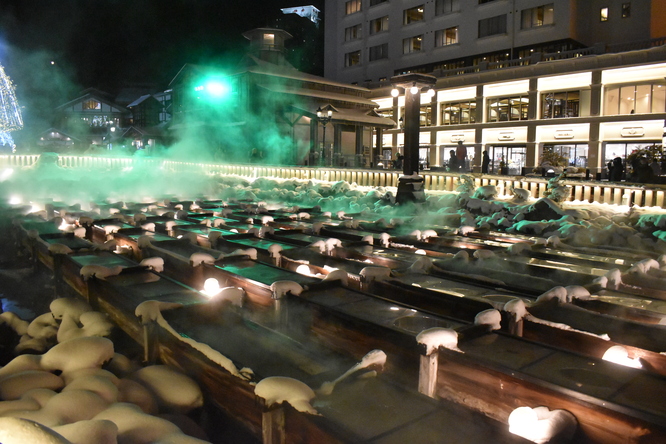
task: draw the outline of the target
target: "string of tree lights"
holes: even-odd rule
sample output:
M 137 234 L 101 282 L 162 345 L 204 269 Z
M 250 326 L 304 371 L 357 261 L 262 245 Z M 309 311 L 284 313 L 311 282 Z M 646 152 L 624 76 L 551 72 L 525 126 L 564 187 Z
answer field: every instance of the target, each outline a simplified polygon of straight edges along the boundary
M 6 74 L 3 66 L 0 63 L 0 146 L 8 146 L 14 149 L 15 145 L 10 133 L 23 128 L 23 121 L 19 105 L 15 93 L 15 88 L 10 78 Z

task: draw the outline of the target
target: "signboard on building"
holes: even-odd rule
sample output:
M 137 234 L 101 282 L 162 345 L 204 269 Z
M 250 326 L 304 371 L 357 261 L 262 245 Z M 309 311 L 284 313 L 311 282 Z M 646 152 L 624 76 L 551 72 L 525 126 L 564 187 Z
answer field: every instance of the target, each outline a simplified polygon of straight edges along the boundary
M 556 130 L 554 134 L 554 138 L 559 140 L 564 139 L 573 139 L 574 137 L 574 130 L 572 129 L 567 129 L 563 130 Z
M 641 137 L 643 136 L 645 132 L 643 127 L 623 127 L 621 130 L 621 136 L 624 137 Z

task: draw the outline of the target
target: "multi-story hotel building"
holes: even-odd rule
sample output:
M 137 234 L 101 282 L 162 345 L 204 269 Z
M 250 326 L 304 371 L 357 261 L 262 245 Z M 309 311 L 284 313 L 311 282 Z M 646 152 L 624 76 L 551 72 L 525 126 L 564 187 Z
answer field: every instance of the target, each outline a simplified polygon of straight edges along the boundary
M 635 149 L 662 142 L 666 105 L 666 51 L 663 27 L 666 23 L 666 0 L 468 0 L 352 0 L 327 2 L 326 11 L 326 78 L 368 87 L 382 114 L 398 122 L 396 129 L 380 131 L 375 138 L 376 153 L 386 158 L 401 150 L 404 139 L 400 124 L 404 108 L 404 95 L 391 97 L 391 77 L 410 72 L 426 73 L 437 77 L 434 96 L 422 95 L 421 103 L 420 157 L 432 167 L 445 165 L 450 150 L 461 139 L 467 147 L 471 165 L 480 167 L 481 153 L 486 149 L 492 158 L 491 171 L 496 170 L 502 160 L 508 165 L 510 174 L 520 174 L 537 165 L 545 147 L 564 154 L 571 165 L 589 168 L 592 173 L 602 172 L 608 160 L 618 156 L 624 158 Z

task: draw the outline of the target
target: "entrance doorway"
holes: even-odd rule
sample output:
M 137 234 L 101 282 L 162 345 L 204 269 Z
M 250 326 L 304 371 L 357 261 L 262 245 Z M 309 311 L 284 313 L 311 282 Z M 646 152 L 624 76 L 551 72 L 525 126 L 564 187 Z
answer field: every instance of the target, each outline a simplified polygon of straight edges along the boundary
M 491 161 L 489 173 L 498 174 L 521 175 L 523 167 L 525 167 L 526 157 L 526 146 L 513 146 L 491 145 L 488 150 Z

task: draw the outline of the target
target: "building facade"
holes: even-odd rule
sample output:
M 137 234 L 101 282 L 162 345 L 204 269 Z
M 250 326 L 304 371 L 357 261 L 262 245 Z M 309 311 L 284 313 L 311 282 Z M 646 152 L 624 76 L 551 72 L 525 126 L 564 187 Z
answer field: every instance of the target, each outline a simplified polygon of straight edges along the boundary
M 334 0 L 326 3 L 326 44 L 325 77 L 333 80 L 368 86 L 374 83 L 387 81 L 391 76 L 411 72 L 429 73 L 441 70 L 530 57 L 534 53 L 555 53 L 593 46 L 601 42 L 607 45 L 646 40 L 663 36 L 662 26 L 666 21 L 666 0 L 399 0 Z
M 468 149 L 466 166 L 471 171 L 480 171 L 483 151 L 489 151 L 491 173 L 526 174 L 540 165 L 545 150 L 566 157 L 569 165 L 594 174 L 605 174 L 604 166 L 616 156 L 625 159 L 633 152 L 662 142 L 665 115 L 666 39 L 662 38 L 666 7 L 666 0 L 625 1 L 571 0 L 432 0 L 352 0 L 329 2 L 326 8 L 326 77 L 368 87 L 381 115 L 394 120 L 399 125 L 394 129 L 377 132 L 375 151 L 384 163 L 404 150 L 404 94 L 392 97 L 391 77 L 412 72 L 437 76 L 434 95 L 421 96 L 419 155 L 423 167 L 446 167 L 451 151 L 461 140 Z
M 491 159 L 490 172 L 499 173 L 502 165 L 508 167 L 508 174 L 526 174 L 540 164 L 544 151 L 551 151 L 563 155 L 568 161 L 568 165 L 590 170 L 591 174 L 602 173 L 609 160 L 619 157 L 625 160 L 632 152 L 662 144 L 666 111 L 666 45 L 652 48 L 612 54 L 592 55 L 493 69 L 477 67 L 466 72 L 450 71 L 436 81 L 434 97 L 423 94 L 421 99 L 419 148 L 421 161 L 433 167 L 446 166 L 450 151 L 462 140 L 467 148 L 469 171 L 480 171 L 482 153 L 487 150 Z M 391 87 L 372 89 L 372 97 L 379 106 L 379 113 L 400 123 L 404 114 L 405 95 L 391 96 Z M 403 129 L 397 128 L 379 133 L 377 150 L 386 159 L 405 149 Z

